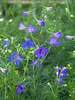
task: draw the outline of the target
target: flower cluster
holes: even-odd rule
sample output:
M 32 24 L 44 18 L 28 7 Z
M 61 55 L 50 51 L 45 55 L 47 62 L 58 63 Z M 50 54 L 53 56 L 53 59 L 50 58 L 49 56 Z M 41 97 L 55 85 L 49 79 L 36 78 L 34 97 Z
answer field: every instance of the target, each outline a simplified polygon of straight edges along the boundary
M 65 67 L 57 67 L 56 75 L 57 77 L 58 82 L 62 84 L 66 81 L 65 80 L 68 76 L 68 69 Z
M 52 14 L 55 13 L 55 4 L 54 7 L 54 12 L 49 15 L 49 14 L 43 11 L 39 12 L 41 13 L 41 16 L 38 15 L 40 14 L 36 14 L 37 9 L 34 9 L 35 7 L 34 3 L 33 3 L 30 11 L 23 11 L 20 16 L 20 20 L 18 16 L 17 18 L 18 13 L 16 13 L 15 18 L 16 18 L 15 21 L 11 19 L 6 24 L 7 20 L 10 18 L 6 18 L 4 23 L 8 27 L 4 28 L 3 26 L 4 24 L 1 24 L 1 28 L 2 27 L 5 29 L 1 29 L 2 33 L 0 42 L 2 43 L 1 47 L 3 47 L 0 49 L 1 53 L 0 54 L 3 54 L 3 60 L 5 61 L 0 61 L 0 72 L 2 81 L 0 85 L 1 89 L 2 94 L 5 93 L 5 97 L 4 97 L 1 95 L 0 98 L 10 99 L 21 100 L 35 100 L 37 96 L 37 100 L 40 98 L 40 100 L 50 100 L 51 97 L 61 100 L 60 97 L 64 97 L 65 96 L 61 95 L 63 88 L 62 90 L 63 87 L 66 88 L 65 90 L 69 90 L 68 89 L 69 88 L 65 87 L 66 85 L 68 86 L 67 82 L 70 84 L 67 79 L 68 79 L 69 73 L 70 66 L 68 66 L 69 61 L 68 60 L 70 59 L 66 59 L 66 62 L 64 58 L 65 56 L 66 58 L 68 54 L 72 54 L 68 52 L 64 52 L 69 49 L 66 43 L 62 48 L 62 44 L 64 43 L 63 34 L 62 32 L 58 32 L 62 30 L 62 28 L 60 29 L 53 24 L 57 23 L 56 19 L 54 19 L 55 15 Z M 75 37 L 73 36 L 65 36 L 65 37 L 66 40 L 70 40 L 75 39 Z M 11 9 L 8 9 L 7 13 L 4 14 L 8 15 L 12 15 L 12 19 L 14 14 L 12 12 L 8 13 L 9 10 L 11 10 Z M 62 66 L 58 67 L 53 65 L 57 64 L 57 65 L 61 64 L 61 62 L 63 66 L 65 63 L 67 67 Z M 23 8 L 24 8 L 23 5 L 18 6 L 16 4 L 17 8 L 22 8 L 22 9 L 20 9 L 19 14 Z M 3 14 L 2 16 L 4 16 L 3 10 L 4 12 L 5 10 L 5 8 L 9 8 L 10 7 L 5 7 L 4 10 L 0 9 L 0 13 L 1 11 Z M 53 8 L 51 7 L 46 7 L 47 11 L 49 11 Z M 14 6 L 12 10 L 14 12 L 15 10 L 16 12 L 15 6 Z M 17 29 L 15 29 L 16 25 L 17 22 L 18 24 Z M 62 16 L 60 16 L 58 23 L 59 23 Z M 54 33 L 55 28 L 59 29 Z M 45 9 L 45 5 L 42 5 L 41 7 L 43 6 L 43 9 Z M 54 20 L 49 23 L 48 21 L 51 21 L 49 20 L 53 19 Z M 50 35 L 49 31 L 53 31 L 52 35 L 51 33 Z M 74 48 L 72 48 L 71 52 L 73 53 L 74 49 L 73 51 Z M 6 37 L 10 38 L 8 39 L 2 39 Z M 65 91 L 64 94 L 65 95 L 68 93 Z M 6 64 L 5 69 L 4 66 L 3 68 L 4 64 Z M 44 97 L 39 97 L 41 96 L 38 94 L 40 94 Z M 62 100 L 67 100 L 67 98 L 66 98 Z M 11 26 L 14 26 L 14 29 L 12 29 L 13 27 Z M 4 36 L 5 32 L 7 34 Z M 53 27 L 53 26 L 55 26 L 54 30 Z M 57 17 L 59 16 L 57 13 Z M 2 92 L 2 90 L 4 90 L 4 92 Z M 0 8 L 4 8 L 2 7 L 0 7 Z M 38 16 L 37 17 L 37 18 L 34 17 Z M 12 91 L 11 92 L 11 93 L 8 92 Z M 21 0 L 24 1 L 26 0 Z M 58 24 L 61 25 L 63 24 Z M 70 58 L 72 57 L 71 55 Z M 7 59 L 4 58 L 6 58 L 7 56 Z M 72 58 L 71 61 L 72 63 Z M 4 83 L 7 82 L 6 84 Z M 16 0 L 18 1 L 20 0 Z M 41 1 L 43 0 L 39 0 Z M 33 9 L 33 13 L 32 11 Z M 13 66 L 13 70 L 12 68 Z M 6 78 L 5 76 L 6 74 Z M 14 91 L 15 89 L 15 93 Z
M 25 49 L 27 53 L 31 48 L 35 48 L 33 49 L 34 51 L 33 52 L 34 54 L 32 55 L 36 56 L 33 58 L 37 58 L 33 60 L 35 61 L 32 61 L 32 65 L 34 66 L 35 65 L 39 62 L 41 62 L 40 66 L 41 64 L 42 66 L 42 61 L 45 59 L 49 52 L 49 49 L 43 46 L 38 46 L 40 47 L 37 46 L 39 48 L 36 49 L 36 43 L 31 39 L 27 37 L 27 38 L 21 45 L 21 46 L 24 50 L 25 52 Z M 8 61 L 16 65 L 17 66 L 21 66 L 19 65 L 23 62 L 24 58 L 21 54 L 16 51 L 17 52 L 14 52 L 8 57 Z M 26 31 L 28 35 L 29 34 L 32 34 L 31 37 L 33 34 L 31 33 L 35 33 L 39 31 L 38 30 L 35 25 L 30 24 L 27 26 L 24 25 L 24 23 L 20 22 L 18 28 L 20 31 Z M 52 37 L 50 38 L 50 42 L 48 39 L 49 43 L 49 46 L 52 45 L 56 47 L 60 46 L 61 44 L 62 46 L 62 42 L 60 42 L 60 40 L 62 37 L 62 33 L 60 32 L 55 32 L 57 33 L 53 33 Z M 60 83 L 64 83 L 64 79 L 66 79 L 68 73 L 66 68 L 64 67 L 62 68 L 57 68 L 57 73 L 56 74 L 57 78 Z M 16 89 L 16 93 L 19 94 L 23 93 L 25 90 L 25 86 L 22 84 L 18 85 L 17 85 Z M 38 22 L 37 23 L 40 27 L 44 27 L 46 24 L 44 20 L 43 19 L 37 20 L 39 19 L 34 19 Z M 5 47 L 9 46 L 9 41 L 4 41 L 4 45 Z M 23 12 L 22 16 L 23 15 L 24 16 L 28 16 L 29 14 L 29 12 Z

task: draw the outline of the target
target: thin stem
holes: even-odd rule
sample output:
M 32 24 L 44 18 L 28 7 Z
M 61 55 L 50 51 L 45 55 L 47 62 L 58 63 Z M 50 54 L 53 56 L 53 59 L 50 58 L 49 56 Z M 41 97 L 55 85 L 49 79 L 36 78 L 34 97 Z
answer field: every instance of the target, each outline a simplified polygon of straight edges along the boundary
M 70 12 L 69 4 L 69 0 L 64 1 L 66 2 L 67 9 L 69 10 L 66 12 L 70 15 L 71 15 Z
M 36 88 L 35 81 L 35 68 L 34 64 L 32 68 L 33 70 L 33 82 L 34 94 L 34 98 L 35 96 L 36 90 L 35 92 Z M 36 98 L 34 99 L 36 100 Z
M 49 84 L 48 84 L 51 90 L 53 95 L 54 95 L 55 98 L 56 96 L 52 87 L 51 83 L 49 81 Z
M 27 70 L 29 59 L 30 58 L 27 58 L 27 62 L 25 67 L 24 70 L 24 77 Z
M 5 100 L 6 100 L 7 96 L 7 92 L 6 85 L 6 75 L 4 79 L 5 87 Z

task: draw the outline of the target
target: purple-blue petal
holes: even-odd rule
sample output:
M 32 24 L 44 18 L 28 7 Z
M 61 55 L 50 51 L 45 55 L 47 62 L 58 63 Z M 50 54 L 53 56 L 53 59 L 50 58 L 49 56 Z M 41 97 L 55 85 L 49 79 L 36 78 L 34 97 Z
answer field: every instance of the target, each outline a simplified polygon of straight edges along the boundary
M 28 27 L 27 31 L 30 33 L 36 33 L 37 32 L 37 28 L 34 26 L 30 24 Z
M 38 20 L 39 25 L 41 26 L 45 26 L 45 21 L 43 20 Z
M 16 93 L 19 94 L 23 93 L 25 90 L 25 86 L 23 85 L 18 85 L 16 88 Z
M 25 27 L 23 23 L 21 22 L 19 25 L 19 30 L 25 30 Z
M 23 41 L 22 48 L 26 50 L 26 49 L 33 48 L 35 46 L 33 41 L 29 39 L 27 39 L 24 43 Z
M 57 41 L 56 41 L 54 45 L 55 46 L 57 47 L 62 45 L 64 43 Z
M 55 37 L 51 37 L 50 42 L 51 46 L 52 45 L 56 44 L 57 40 Z
M 17 52 L 13 52 L 8 58 L 8 61 L 13 62 L 15 58 L 15 57 L 17 54 Z
M 64 79 L 61 77 L 59 77 L 59 82 L 60 84 L 64 84 Z
M 59 39 L 62 38 L 62 33 L 61 32 L 57 32 L 53 35 L 55 35 L 55 37 Z
M 63 68 L 61 71 L 62 74 L 67 74 L 69 70 L 67 68 Z
M 48 49 L 44 47 L 42 47 L 38 48 L 35 52 L 35 55 L 39 58 L 44 58 L 48 53 Z

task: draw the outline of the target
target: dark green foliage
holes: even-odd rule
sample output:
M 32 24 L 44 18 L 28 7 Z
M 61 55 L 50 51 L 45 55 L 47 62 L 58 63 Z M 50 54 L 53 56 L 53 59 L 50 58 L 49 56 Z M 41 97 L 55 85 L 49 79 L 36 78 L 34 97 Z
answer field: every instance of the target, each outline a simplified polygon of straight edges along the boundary
M 70 96 L 69 91 L 66 87 L 62 87 L 62 90 L 61 87 L 58 93 L 58 100 L 71 100 Z

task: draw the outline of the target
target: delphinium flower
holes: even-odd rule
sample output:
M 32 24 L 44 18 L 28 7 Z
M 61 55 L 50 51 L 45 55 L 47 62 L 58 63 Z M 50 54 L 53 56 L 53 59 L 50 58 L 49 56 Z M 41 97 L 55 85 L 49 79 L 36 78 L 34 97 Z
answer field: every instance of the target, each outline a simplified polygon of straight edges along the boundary
M 62 45 L 62 42 L 58 41 L 55 37 L 52 37 L 50 40 L 50 44 L 57 47 Z
M 38 20 L 38 24 L 41 26 L 45 26 L 45 21 L 43 20 Z
M 20 86 L 19 84 L 16 88 L 16 94 L 18 94 L 18 95 L 24 92 L 25 91 L 25 87 L 22 83 Z
M 44 47 L 39 47 L 35 52 L 35 56 L 36 54 L 37 58 L 42 58 L 46 57 L 46 56 L 48 53 L 48 49 Z
M 23 42 L 22 47 L 25 51 L 26 50 L 34 47 L 35 46 L 34 42 L 30 39 L 27 39 L 27 40 Z
M 62 84 L 64 84 L 65 80 L 68 76 L 68 69 L 65 67 L 57 67 L 56 75 L 57 77 L 57 81 Z
M 62 42 L 58 40 L 62 38 L 62 33 L 60 32 L 56 32 L 58 33 L 54 33 L 52 37 L 50 39 L 50 44 L 57 47 L 57 46 L 61 46 L 62 44 Z
M 21 54 L 17 53 L 19 52 L 14 52 L 8 57 L 8 61 L 13 63 L 17 65 L 15 66 L 19 66 L 20 64 L 24 59 Z
M 21 21 L 19 24 L 19 30 L 22 30 L 20 31 L 25 30 L 26 27 L 25 26 Z
M 36 33 L 37 32 L 37 28 L 31 24 L 27 27 L 27 32 L 32 33 Z
M 38 64 L 41 66 L 42 65 L 42 61 L 41 63 L 40 60 L 41 58 L 45 58 L 48 53 L 48 49 L 42 46 L 43 47 L 39 47 L 37 50 L 36 49 L 34 53 L 36 56 L 37 57 L 35 61 L 34 59 L 32 62 L 33 67 L 34 66 Z
M 53 34 L 55 35 L 54 36 L 58 39 L 62 38 L 62 33 L 61 32 L 57 32 Z
M 35 17 L 37 16 L 33 16 L 35 20 L 40 26 L 44 27 L 45 25 L 45 21 L 43 19 L 39 19 L 39 20 Z
M 5 48 L 9 46 L 10 44 L 10 40 L 8 39 L 4 39 L 3 44 L 4 49 Z

